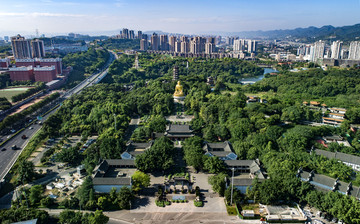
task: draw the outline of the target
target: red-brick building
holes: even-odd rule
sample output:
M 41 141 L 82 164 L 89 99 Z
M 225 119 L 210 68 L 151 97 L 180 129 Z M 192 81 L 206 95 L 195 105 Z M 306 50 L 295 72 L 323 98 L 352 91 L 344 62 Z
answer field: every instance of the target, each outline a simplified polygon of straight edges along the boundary
M 55 66 L 56 73 L 57 75 L 61 75 L 62 73 L 62 62 L 61 58 L 47 58 L 41 59 L 16 59 L 16 65 L 17 67 L 24 66 L 31 66 L 35 67 L 38 66 L 43 67 L 47 66 L 48 67 Z
M 28 67 L 23 66 L 22 67 L 18 67 L 12 68 L 9 69 L 10 79 L 13 81 L 26 81 L 30 80 L 33 81 L 35 80 L 34 75 L 34 70 L 32 66 L 26 66 Z
M 49 82 L 57 78 L 56 74 L 56 70 L 55 66 L 51 66 L 51 67 L 46 66 L 44 67 L 35 67 L 33 70 L 36 83 L 37 82 Z
M 15 67 L 20 67 L 24 66 L 26 67 L 31 66 L 35 67 L 36 65 L 35 59 L 16 59 L 15 65 L 17 66 Z
M 0 69 L 8 69 L 10 64 L 10 59 L 6 58 L 2 59 L 0 59 Z
M 61 58 L 44 58 L 42 59 L 38 59 L 39 63 L 39 64 L 41 67 L 46 66 L 55 66 L 56 72 L 57 76 L 58 75 L 62 74 L 62 62 Z

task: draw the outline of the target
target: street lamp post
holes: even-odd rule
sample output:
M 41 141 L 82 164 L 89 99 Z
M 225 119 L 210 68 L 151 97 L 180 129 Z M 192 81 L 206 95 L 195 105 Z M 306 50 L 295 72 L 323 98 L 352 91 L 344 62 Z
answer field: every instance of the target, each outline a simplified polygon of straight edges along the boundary
M 113 114 L 115 121 L 115 132 L 117 129 L 117 123 L 116 118 L 116 114 L 115 113 Z
M 231 204 L 232 206 L 233 198 L 233 184 L 234 172 L 234 168 L 232 168 L 232 178 L 231 191 Z

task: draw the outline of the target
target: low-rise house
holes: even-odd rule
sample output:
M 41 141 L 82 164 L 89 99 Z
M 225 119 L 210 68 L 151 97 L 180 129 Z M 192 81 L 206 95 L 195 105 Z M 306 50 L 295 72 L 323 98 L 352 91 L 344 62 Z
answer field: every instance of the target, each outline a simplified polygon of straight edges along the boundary
M 121 158 L 125 160 L 134 160 L 136 156 L 141 154 L 145 152 L 146 150 L 150 149 L 153 143 L 153 141 L 149 141 L 151 142 L 143 143 L 138 143 L 130 142 L 127 146 L 127 150 L 123 153 L 121 154 Z
M 257 96 L 248 96 L 247 101 L 245 102 L 250 103 L 255 103 L 260 101 L 260 98 Z
M 353 196 L 359 199 L 360 195 L 360 188 L 352 185 L 352 183 L 346 183 L 337 179 L 331 178 L 327 176 L 319 174 L 317 174 L 313 171 L 309 172 L 304 171 L 300 168 L 296 176 L 302 180 L 308 182 L 313 185 L 316 189 L 327 192 L 328 191 L 336 191 L 342 194 L 346 195 Z
M 204 144 L 203 149 L 205 151 L 205 155 L 210 156 L 215 156 L 222 160 L 236 160 L 237 158 L 237 156 L 233 151 L 231 143 L 228 141 L 224 141 L 226 142 L 218 143 L 209 143 L 205 142 L 205 146 Z
M 166 127 L 166 130 L 164 135 L 174 141 L 179 140 L 184 140 L 187 138 L 189 138 L 194 136 L 193 131 L 190 127 L 189 125 L 176 125 L 170 124 L 170 125 Z
M 263 181 L 266 179 L 266 175 L 263 172 L 261 168 L 256 160 L 226 160 L 224 161 L 227 167 L 232 170 L 233 168 L 234 175 L 233 184 L 236 189 L 240 190 L 241 193 L 246 193 L 246 189 L 252 186 L 254 180 L 257 178 L 258 181 Z M 227 187 L 231 187 L 232 182 L 230 177 L 227 182 Z
M 110 160 L 105 160 L 100 163 L 96 168 L 95 166 L 93 177 L 92 175 L 93 180 L 93 184 L 95 192 L 102 193 L 109 193 L 112 188 L 116 188 L 118 190 L 125 186 L 131 188 L 132 182 L 131 175 L 128 173 L 129 169 L 135 170 L 136 168 L 134 160 L 112 159 L 108 159 Z
M 330 112 L 333 113 L 341 114 L 345 114 L 347 110 L 344 108 L 338 108 L 332 107 L 334 108 L 329 108 Z
M 315 151 L 316 155 L 320 155 L 325 157 L 329 159 L 335 159 L 339 161 L 340 161 L 346 165 L 351 167 L 353 170 L 358 171 L 360 172 L 360 157 L 358 156 L 348 154 L 340 152 L 332 152 L 324 150 L 316 149 Z
M 340 124 L 345 120 L 336 118 L 328 117 L 323 117 L 323 123 L 326 124 L 337 126 L 338 126 L 342 125 Z

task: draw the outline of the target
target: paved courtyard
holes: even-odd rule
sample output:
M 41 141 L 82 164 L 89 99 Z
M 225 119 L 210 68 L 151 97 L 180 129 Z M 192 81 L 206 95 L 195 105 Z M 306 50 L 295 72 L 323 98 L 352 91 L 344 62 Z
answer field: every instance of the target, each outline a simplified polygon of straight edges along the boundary
M 155 201 L 156 197 L 143 197 L 133 204 L 133 208 L 135 208 L 130 211 L 131 213 L 138 212 L 173 212 L 180 213 L 178 212 L 187 213 L 198 212 L 202 213 L 206 212 L 213 213 L 226 213 L 226 209 L 224 199 L 220 197 L 215 197 L 211 198 L 206 196 L 203 207 L 195 207 L 193 201 L 190 201 L 186 203 L 173 203 L 169 206 L 161 207 L 156 206 Z

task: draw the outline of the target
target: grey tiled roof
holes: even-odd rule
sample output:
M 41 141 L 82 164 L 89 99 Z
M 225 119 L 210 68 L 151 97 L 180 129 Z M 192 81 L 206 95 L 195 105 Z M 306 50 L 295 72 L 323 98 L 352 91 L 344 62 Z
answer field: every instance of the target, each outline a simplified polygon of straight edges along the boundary
M 360 165 L 360 157 L 358 156 L 348 154 L 340 152 L 335 152 L 337 153 L 327 151 L 325 150 L 316 149 L 315 152 L 317 155 L 321 155 L 326 157 L 327 158 L 331 159 L 334 158 L 343 162 L 346 162 L 354 164 Z
M 170 124 L 167 128 L 166 132 L 169 133 L 192 133 L 192 130 L 191 130 L 189 125 L 176 125 Z
M 93 185 L 131 185 L 131 179 L 130 177 L 112 178 L 108 177 L 100 178 L 95 177 L 94 179 L 93 177 Z

